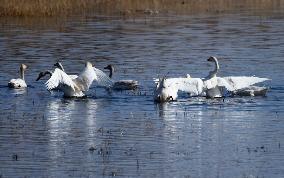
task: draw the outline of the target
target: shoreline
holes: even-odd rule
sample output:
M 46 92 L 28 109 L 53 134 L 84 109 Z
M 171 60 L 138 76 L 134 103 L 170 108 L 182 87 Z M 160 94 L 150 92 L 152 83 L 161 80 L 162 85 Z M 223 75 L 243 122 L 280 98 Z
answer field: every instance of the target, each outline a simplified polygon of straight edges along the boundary
M 87 0 L 83 1 L 75 0 L 24 0 L 26 1 L 18 0 L 0 0 L 0 16 L 21 17 L 37 17 L 60 16 L 81 15 L 98 14 L 128 16 L 145 15 L 164 14 L 185 14 L 208 13 L 225 13 L 229 11 L 238 11 L 247 10 L 258 13 L 265 11 L 284 10 L 284 0 L 211 0 L 136 0 Z

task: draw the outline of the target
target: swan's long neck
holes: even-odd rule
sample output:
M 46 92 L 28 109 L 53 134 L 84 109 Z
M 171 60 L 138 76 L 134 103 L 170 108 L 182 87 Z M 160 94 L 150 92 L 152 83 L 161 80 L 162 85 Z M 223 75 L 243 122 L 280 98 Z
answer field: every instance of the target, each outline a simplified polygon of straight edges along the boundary
M 52 72 L 48 70 L 46 72 L 45 70 L 44 77 L 46 75 L 50 75 L 50 78 L 52 76 Z
M 109 76 L 111 79 L 114 71 L 114 68 L 112 67 L 109 68 L 110 74 L 109 72 Z
M 213 62 L 215 63 L 215 69 L 212 71 L 210 71 L 208 76 L 204 78 L 206 79 L 204 80 L 209 80 L 215 77 L 216 77 L 217 74 L 219 70 L 219 66 L 218 61 L 214 56 L 213 58 Z M 212 63 L 212 60 L 210 60 L 211 61 Z
M 24 79 L 24 70 L 21 66 L 20 68 L 20 77 L 23 81 Z
M 59 70 L 60 68 L 64 73 L 65 71 L 62 64 L 60 62 L 58 68 L 59 66 Z
M 213 75 L 216 75 L 217 74 L 219 70 L 219 66 L 218 61 L 216 58 L 214 58 L 215 68 L 212 72 Z

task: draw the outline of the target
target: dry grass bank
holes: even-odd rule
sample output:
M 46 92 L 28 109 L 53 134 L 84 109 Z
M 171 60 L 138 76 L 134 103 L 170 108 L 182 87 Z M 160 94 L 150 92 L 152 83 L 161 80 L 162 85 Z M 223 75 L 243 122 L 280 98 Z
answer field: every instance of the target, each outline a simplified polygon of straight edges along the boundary
M 174 13 L 183 14 L 201 12 L 219 12 L 239 10 L 252 10 L 256 11 L 267 10 L 284 9 L 284 0 L 0 0 L 0 16 L 56 16 L 61 15 L 84 14 L 93 13 L 106 14 L 110 14 L 133 15 L 143 13 Z

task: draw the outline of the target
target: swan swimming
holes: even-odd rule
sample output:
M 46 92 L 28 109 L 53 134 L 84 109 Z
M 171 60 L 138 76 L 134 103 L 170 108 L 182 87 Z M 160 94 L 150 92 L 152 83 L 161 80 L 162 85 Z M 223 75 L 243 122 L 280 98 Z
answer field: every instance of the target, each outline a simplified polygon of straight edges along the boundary
M 60 67 L 55 68 L 54 72 L 46 71 L 41 74 L 38 78 L 39 79 L 43 76 L 48 74 L 51 75 L 50 79 L 45 83 L 47 90 L 57 89 L 63 92 L 65 97 L 81 97 L 85 96 L 85 91 L 86 93 L 93 82 L 94 81 L 95 81 L 100 85 L 105 87 L 109 87 L 112 86 L 112 82 L 107 75 L 106 76 L 103 72 L 96 68 L 92 66 L 91 62 L 86 62 L 85 67 L 85 69 L 76 78 L 72 78 L 59 68 Z
M 26 81 L 25 83 L 24 73 L 27 68 L 28 67 L 24 64 L 21 64 L 20 67 L 20 72 L 19 70 L 20 76 L 20 78 L 15 79 L 11 79 L 8 84 L 8 87 L 17 89 L 22 88 L 26 88 L 27 86 Z
M 170 97 L 176 99 L 178 91 L 189 93 L 191 97 L 192 96 L 205 96 L 208 98 L 212 98 L 228 96 L 237 95 L 248 95 L 252 96 L 265 95 L 267 88 L 263 87 L 252 86 L 252 85 L 269 80 L 271 79 L 266 78 L 261 78 L 252 76 L 252 77 L 243 76 L 237 77 L 232 76 L 228 77 L 218 77 L 216 76 L 219 70 L 219 66 L 217 58 L 211 57 L 207 60 L 215 63 L 215 69 L 209 73 L 207 77 L 202 79 L 200 78 L 191 78 L 188 74 L 187 77 L 174 78 L 170 78 L 157 81 L 157 79 L 153 79 L 157 84 L 154 94 L 154 100 L 157 101 L 164 102 L 169 100 Z
M 112 87 L 111 88 L 115 90 L 133 90 L 137 89 L 138 85 L 138 81 L 132 80 L 118 80 L 120 81 L 115 81 Z M 109 76 L 111 79 L 114 72 L 114 68 L 113 65 L 109 65 L 105 67 L 104 68 L 104 69 L 108 69 L 110 73 L 109 72 Z
M 210 98 L 223 97 L 229 94 L 229 95 L 239 93 L 239 94 L 243 93 L 240 91 L 245 90 L 249 87 L 251 87 L 250 91 L 251 94 L 254 90 L 258 93 L 265 93 L 268 90 L 263 88 L 252 87 L 251 86 L 257 83 L 263 82 L 271 79 L 266 78 L 261 78 L 253 76 L 248 77 L 246 76 L 240 76 L 234 77 L 236 76 L 222 77 L 217 77 L 217 74 L 220 68 L 218 62 L 217 58 L 213 56 L 210 56 L 207 61 L 212 62 L 214 62 L 215 66 L 214 70 L 210 72 L 208 76 L 203 79 L 204 83 L 204 90 L 206 94 L 206 97 Z M 260 92 L 259 89 L 264 89 L 262 90 L 264 91 Z

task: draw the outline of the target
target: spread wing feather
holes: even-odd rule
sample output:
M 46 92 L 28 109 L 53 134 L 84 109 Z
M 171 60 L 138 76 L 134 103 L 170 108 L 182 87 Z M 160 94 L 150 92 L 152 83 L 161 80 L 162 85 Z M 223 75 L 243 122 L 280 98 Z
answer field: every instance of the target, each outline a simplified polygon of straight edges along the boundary
M 97 77 L 97 81 L 98 85 L 105 87 L 111 87 L 115 84 L 114 83 L 109 77 L 109 76 L 102 71 L 94 67 L 93 66 L 96 75 Z
M 64 72 L 61 70 L 57 68 L 56 68 L 53 73 L 49 80 L 45 83 L 47 89 L 50 90 L 57 88 L 60 85 L 65 85 L 70 86 L 75 92 L 75 88 L 74 83 L 70 77 Z
M 248 87 L 257 83 L 263 82 L 271 79 L 265 78 L 261 78 L 252 76 L 250 77 L 245 76 L 235 77 L 231 76 L 229 77 L 217 77 L 218 82 L 218 86 L 223 86 L 229 91 L 233 91 L 241 89 Z
M 178 90 L 181 91 L 186 92 L 191 94 L 191 96 L 196 96 L 201 94 L 203 90 L 203 81 L 201 79 L 197 78 L 169 78 L 165 80 L 167 86 L 169 87 L 173 87 Z

